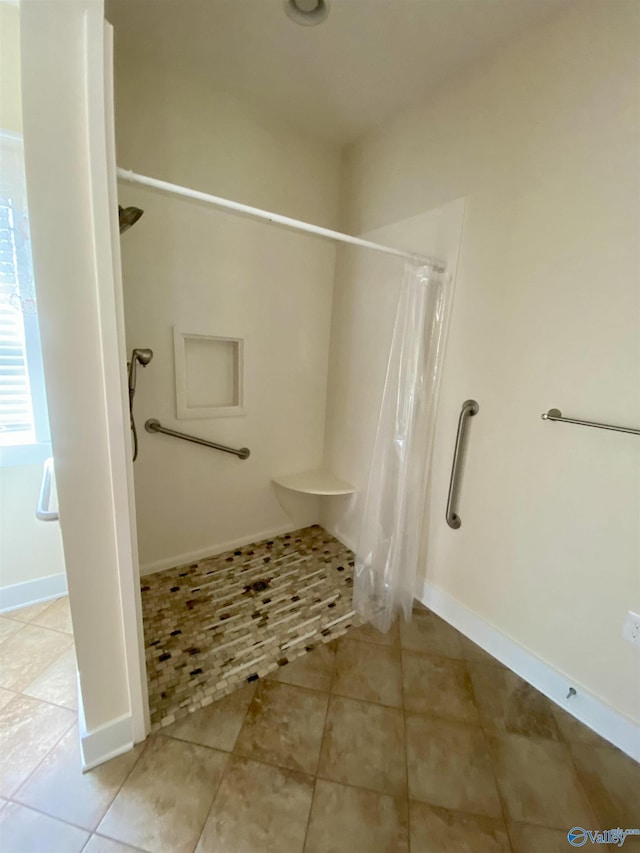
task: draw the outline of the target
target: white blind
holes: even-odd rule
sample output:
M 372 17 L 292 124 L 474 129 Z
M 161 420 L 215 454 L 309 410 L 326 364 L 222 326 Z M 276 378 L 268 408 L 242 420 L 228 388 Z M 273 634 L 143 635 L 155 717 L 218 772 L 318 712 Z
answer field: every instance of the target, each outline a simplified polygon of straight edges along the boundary
M 0 197 L 0 444 L 27 443 L 35 440 L 34 420 L 26 352 L 23 313 L 20 301 L 20 248 L 13 203 L 11 199 Z

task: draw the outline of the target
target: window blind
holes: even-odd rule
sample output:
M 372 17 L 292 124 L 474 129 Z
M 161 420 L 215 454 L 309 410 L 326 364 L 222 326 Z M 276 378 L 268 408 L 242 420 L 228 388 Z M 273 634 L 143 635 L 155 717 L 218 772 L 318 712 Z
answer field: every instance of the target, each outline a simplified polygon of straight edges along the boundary
M 19 272 L 20 262 L 20 251 L 12 199 L 0 198 L 0 444 L 27 443 L 35 440 L 34 420 L 26 352 L 23 312 L 20 300 Z

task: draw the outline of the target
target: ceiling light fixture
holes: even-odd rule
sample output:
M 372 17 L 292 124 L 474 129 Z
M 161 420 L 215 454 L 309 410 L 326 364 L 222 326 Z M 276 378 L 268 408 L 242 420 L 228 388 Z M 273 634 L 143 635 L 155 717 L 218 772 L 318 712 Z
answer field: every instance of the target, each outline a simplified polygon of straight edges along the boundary
M 320 24 L 327 18 L 329 9 L 325 0 L 285 0 L 285 11 L 288 17 L 298 24 L 308 26 Z

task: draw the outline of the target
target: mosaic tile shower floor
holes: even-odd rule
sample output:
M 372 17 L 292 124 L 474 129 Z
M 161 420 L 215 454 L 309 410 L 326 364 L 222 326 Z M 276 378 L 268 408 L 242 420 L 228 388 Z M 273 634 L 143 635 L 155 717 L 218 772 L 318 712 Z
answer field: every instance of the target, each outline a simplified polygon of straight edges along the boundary
M 223 697 L 246 682 L 253 682 L 320 645 L 343 635 L 351 626 L 361 624 L 352 609 L 353 553 L 316 524 L 307 528 L 144 577 L 141 591 L 152 732 Z

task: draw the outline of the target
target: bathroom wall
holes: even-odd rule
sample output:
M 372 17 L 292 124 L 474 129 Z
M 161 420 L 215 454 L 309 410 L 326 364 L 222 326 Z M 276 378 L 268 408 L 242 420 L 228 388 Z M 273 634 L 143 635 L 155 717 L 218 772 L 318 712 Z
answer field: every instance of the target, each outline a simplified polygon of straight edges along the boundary
M 130 509 L 126 466 L 127 424 L 123 417 L 125 400 L 123 349 L 112 255 L 111 228 L 116 216 L 108 192 L 109 167 L 114 158 L 109 149 L 110 113 L 109 34 L 104 31 L 102 4 L 91 0 L 24 0 L 20 3 L 22 94 L 26 168 L 34 267 L 60 516 L 82 700 L 79 722 L 84 763 L 90 766 L 129 748 L 144 737 L 144 703 L 138 665 L 140 648 L 134 608 L 137 585 L 131 553 Z
M 640 444 L 635 437 L 566 425 L 543 423 L 539 414 L 556 405 L 568 415 L 638 426 L 640 422 L 639 348 L 640 118 L 640 8 L 636 2 L 582 3 L 454 79 L 421 106 L 405 112 L 352 146 L 345 156 L 344 225 L 355 233 L 367 232 L 435 208 L 454 198 L 467 197 L 464 231 L 435 450 L 427 580 L 545 663 L 626 717 L 640 721 L 638 652 L 621 637 L 627 609 L 640 610 L 640 466 Z M 461 498 L 464 526 L 457 532 L 445 527 L 444 510 L 456 421 L 463 399 L 478 398 L 481 411 L 472 424 Z
M 120 183 L 120 203 L 138 205 L 146 211 L 139 223 L 122 237 L 122 249 L 127 345 L 152 347 L 155 354 L 150 366 L 139 371 L 135 409 L 141 449 L 134 468 L 141 571 L 164 568 L 192 558 L 318 520 L 317 499 L 285 495 L 287 512 L 279 502 L 270 477 L 318 467 L 322 460 L 329 338 L 335 250 L 331 243 L 180 199 Z M 118 44 L 116 30 L 116 128 L 119 165 L 124 168 L 326 226 L 336 225 L 340 160 L 338 149 L 305 137 L 239 101 L 213 90 L 188 73 L 165 75 L 164 70 Z M 185 332 L 244 339 L 245 415 L 177 420 L 173 349 L 173 326 Z M 144 431 L 143 423 L 151 416 L 178 430 L 251 451 L 248 461 Z
M 51 576 L 57 576 L 58 591 L 65 589 L 64 560 L 59 525 L 39 522 L 34 516 L 43 470 L 41 464 L 0 467 L 0 553 L 0 609 L 26 604 L 52 593 Z M 20 77 L 20 47 L 19 6 L 0 2 L 0 129 L 21 134 L 22 128 Z
M 326 421 L 324 467 L 353 485 L 357 491 L 353 496 L 324 498 L 321 504 L 321 524 L 351 548 L 356 548 L 361 523 L 397 305 L 403 278 L 404 260 L 392 256 L 341 246 L 337 253 Z M 362 235 L 372 241 L 408 250 L 442 261 L 446 264 L 449 287 L 455 289 L 457 264 L 461 241 L 465 204 L 462 198 L 436 209 Z

